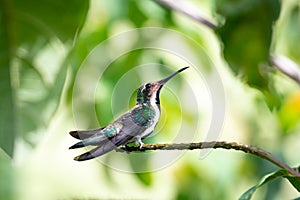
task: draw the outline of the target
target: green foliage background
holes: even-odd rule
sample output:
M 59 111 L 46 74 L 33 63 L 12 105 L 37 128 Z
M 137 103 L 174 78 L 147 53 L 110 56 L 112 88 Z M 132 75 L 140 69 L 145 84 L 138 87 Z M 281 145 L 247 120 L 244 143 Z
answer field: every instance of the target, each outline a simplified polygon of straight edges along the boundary
M 114 35 L 132 29 L 144 27 L 160 27 L 172 29 L 189 36 L 203 46 L 204 50 L 217 66 L 223 80 L 226 96 L 226 119 L 221 140 L 235 141 L 258 146 L 269 151 L 292 166 L 298 166 L 300 158 L 297 152 L 299 147 L 300 92 L 298 85 L 269 66 L 268 62 L 270 53 L 283 54 L 300 64 L 300 57 L 298 45 L 300 41 L 300 1 L 259 0 L 191 1 L 218 22 L 220 27 L 215 32 L 182 15 L 160 6 L 154 1 L 122 0 L 100 1 L 18 0 L 1 0 L 0 7 L 0 173 L 0 199 L 143 199 L 236 199 L 249 188 L 257 183 L 263 176 L 278 169 L 264 160 L 236 152 L 214 151 L 203 160 L 198 160 L 198 152 L 188 152 L 171 166 L 155 172 L 131 174 L 114 170 L 95 162 L 79 163 L 72 160 L 76 152 L 71 152 L 67 149 L 74 141 L 67 133 L 75 127 L 72 112 L 73 89 L 77 73 L 82 63 L 95 46 Z M 82 120 L 87 128 L 95 128 L 99 124 L 106 124 L 113 120 L 112 112 L 109 108 L 113 88 L 120 77 L 134 66 L 142 63 L 142 58 L 150 62 L 177 65 L 164 56 L 154 52 L 135 51 L 113 63 L 105 75 L 101 84 L 103 97 L 95 105 L 99 122 L 91 121 L 84 101 L 80 107 Z M 298 197 L 297 191 L 285 180 L 280 179 L 270 183 L 258 190 L 252 198 L 261 199 L 289 199 Z M 165 136 L 158 136 L 148 142 L 167 142 L 172 132 L 172 123 L 180 112 L 177 101 L 166 91 L 162 96 L 162 105 L 167 112 Z M 142 165 L 148 165 L 151 159 L 145 156 L 144 163 L 138 163 L 133 159 L 120 163 L 136 169 Z M 191 124 L 194 118 L 193 112 L 181 110 L 184 119 Z M 116 51 L 117 46 L 112 46 L 110 52 Z M 134 94 L 131 98 L 131 107 L 134 103 Z M 205 112 L 198 114 L 205 119 Z M 160 71 L 162 77 L 168 72 Z M 88 89 L 88 84 L 81 87 Z

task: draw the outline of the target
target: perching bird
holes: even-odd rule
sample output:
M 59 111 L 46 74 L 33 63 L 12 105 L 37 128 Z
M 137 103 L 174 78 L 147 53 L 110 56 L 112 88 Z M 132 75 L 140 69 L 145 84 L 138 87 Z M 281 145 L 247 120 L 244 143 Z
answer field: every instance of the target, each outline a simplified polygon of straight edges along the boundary
M 135 141 L 139 144 L 141 149 L 143 145 L 142 140 L 151 134 L 158 122 L 160 115 L 160 101 L 159 96 L 161 89 L 166 82 L 179 73 L 188 68 L 189 67 L 185 67 L 157 82 L 150 82 L 143 85 L 137 90 L 137 101 L 134 107 L 110 124 L 104 127 L 92 130 L 87 130 L 71 131 L 69 135 L 81 140 L 81 141 L 68 148 L 73 149 L 91 145 L 97 147 L 90 151 L 78 156 L 74 158 L 74 160 L 81 161 L 92 159 L 105 154 L 115 149 L 121 145 L 125 145 Z

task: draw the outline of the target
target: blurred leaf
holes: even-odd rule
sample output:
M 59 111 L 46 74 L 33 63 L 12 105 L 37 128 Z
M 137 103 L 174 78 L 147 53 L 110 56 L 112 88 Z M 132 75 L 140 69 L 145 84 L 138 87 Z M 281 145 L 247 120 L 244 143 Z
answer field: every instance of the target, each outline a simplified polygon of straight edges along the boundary
M 287 98 L 283 105 L 280 109 L 278 113 L 279 120 L 282 128 L 285 133 L 292 130 L 294 128 L 299 124 L 300 120 L 300 91 L 298 91 L 293 94 L 287 97 Z
M 269 50 L 271 42 L 273 25 L 279 16 L 280 8 L 279 0 L 267 0 L 263 1 L 259 0 L 216 0 L 216 12 L 226 20 L 224 25 L 220 27 L 217 31 L 224 46 L 223 51 L 225 59 L 229 64 L 233 72 L 237 75 L 242 75 L 243 79 L 251 86 L 264 90 L 268 89 L 268 77 L 266 76 L 265 69 L 262 69 L 262 64 L 268 63 L 269 57 Z
M 15 18 L 16 22 L 16 34 L 18 41 L 18 45 L 20 45 L 28 42 L 30 44 L 34 43 L 39 37 L 46 38 L 50 36 L 58 37 L 61 41 L 72 40 L 80 29 L 84 22 L 87 12 L 89 4 L 89 1 L 71 0 L 64 1 L 52 0 L 29 0 L 25 1 L 19 0 L 15 0 L 13 3 L 14 10 L 12 12 L 16 14 Z
M 153 182 L 153 177 L 151 173 L 135 173 L 136 176 L 143 184 L 147 186 L 151 186 Z
M 296 188 L 299 193 L 300 191 L 300 182 L 299 178 L 288 176 L 289 177 L 285 177 L 289 180 L 289 182 L 294 186 L 295 190 Z
M 11 164 L 11 160 L 9 156 L 0 148 L 0 191 L 0 199 L 12 200 L 15 199 L 14 196 L 14 177 L 13 168 Z
M 76 47 L 73 50 L 73 52 L 70 58 L 69 63 L 71 66 L 72 71 L 71 72 L 72 74 L 70 82 L 69 87 L 67 90 L 68 95 L 67 96 L 67 103 L 71 103 L 72 102 L 73 94 L 73 87 L 75 80 L 76 75 L 83 61 L 96 45 L 97 45 L 108 37 L 107 34 L 107 29 L 100 26 L 96 26 L 94 30 L 86 34 L 82 34 L 78 39 Z
M 13 103 L 13 98 L 12 87 L 10 81 L 11 81 L 9 68 L 4 66 L 1 58 L 0 65 L 0 93 L 1 99 L 0 108 L 1 112 L 0 119 L 0 125 L 1 129 L 0 134 L 0 147 L 2 147 L 9 156 L 13 156 L 14 139 L 16 130 L 15 125 L 16 127 L 15 112 L 15 106 Z
M 146 171 L 148 168 L 148 171 L 151 171 L 150 167 L 150 155 L 148 154 L 143 153 L 143 156 L 141 156 L 141 153 L 131 153 L 129 156 L 130 165 L 133 171 L 139 172 L 142 171 Z M 151 186 L 153 182 L 153 177 L 152 173 L 148 172 L 143 172 L 141 173 L 136 173 L 134 174 L 138 180 L 142 183 L 147 186 Z
M 11 58 L 13 50 L 12 41 L 10 22 L 9 10 L 11 7 L 10 1 L 1 1 L 0 12 L 0 73 L 0 98 L 1 96 L 0 105 L 1 114 L 0 117 L 0 128 L 1 126 L 0 135 L 0 146 L 9 156 L 13 156 L 14 139 L 16 132 L 15 107 L 15 105 L 13 102 L 13 97 L 14 97 L 12 85 L 10 66 L 12 61 Z
M 295 189 L 297 189 L 298 192 L 300 192 L 300 179 L 295 177 L 289 176 L 285 177 L 287 178 L 292 185 L 293 185 Z M 297 167 L 298 173 L 300 170 L 300 166 Z
M 259 188 L 265 184 L 278 178 L 283 178 L 281 177 L 287 178 L 294 187 L 298 191 L 300 192 L 300 182 L 299 178 L 289 176 L 289 172 L 285 170 L 279 170 L 275 172 L 267 175 L 262 178 L 259 183 L 252 187 L 243 194 L 242 195 L 239 199 L 242 200 L 250 200 L 255 191 Z M 299 167 L 298 168 L 299 170 Z
M 23 67 L 23 72 L 20 76 L 20 83 L 22 84 L 18 91 L 21 97 L 23 93 L 27 93 L 32 94 L 27 98 L 18 98 L 22 101 L 19 104 L 20 130 L 22 134 L 23 139 L 28 143 L 34 146 L 36 141 L 33 140 L 32 135 L 30 135 L 31 132 L 36 130 L 41 127 L 45 127 L 46 126 L 58 107 L 65 82 L 66 75 L 67 71 L 67 67 L 66 63 L 63 63 L 54 78 L 54 83 L 50 84 L 45 84 L 35 68 L 31 69 L 24 69 Z
M 129 5 L 127 6 L 129 6 L 128 11 L 128 17 L 131 22 L 135 23 L 136 27 L 142 27 L 142 26 L 145 22 L 147 19 L 146 15 L 142 12 L 138 5 L 138 2 L 135 0 L 131 0 Z
M 298 45 L 300 41 L 300 29 L 298 28 L 300 23 L 300 5 L 298 4 L 296 4 L 296 5 L 292 7 L 292 9 L 289 13 L 288 21 L 287 21 L 285 30 L 284 32 L 286 40 L 286 45 L 288 49 L 288 54 L 292 57 L 290 58 L 297 60 L 299 63 L 300 59 L 300 54 L 297 43 Z
M 1 84 L 0 88 L 1 102 L 1 110 L 2 114 L 0 120 L 1 131 L 0 136 L 0 145 L 11 157 L 13 153 L 13 147 L 16 131 L 25 134 L 47 124 L 58 105 L 65 80 L 66 72 L 66 60 L 63 64 L 64 56 L 69 54 L 63 54 L 59 59 L 57 56 L 51 59 L 51 53 L 47 52 L 54 42 L 58 43 L 58 39 L 63 42 L 72 41 L 82 28 L 88 9 L 89 2 L 76 0 L 67 2 L 43 0 L 42 1 L 32 0 L 26 1 L 17 0 L 13 1 L 4 1 L 1 6 L 0 27 L 0 34 L 1 38 L 0 47 L 0 72 Z M 53 79 L 53 82 L 44 83 L 49 77 Z M 50 59 L 53 66 L 48 66 Z M 19 121 L 21 125 L 21 129 L 18 128 Z M 52 74 L 46 73 L 50 70 Z
M 279 170 L 279 171 L 269 174 L 263 177 L 258 184 L 252 187 L 243 194 L 242 195 L 239 199 L 242 200 L 247 200 L 251 199 L 252 196 L 256 190 L 265 184 L 276 179 L 285 175 L 287 175 L 287 171 L 283 170 Z

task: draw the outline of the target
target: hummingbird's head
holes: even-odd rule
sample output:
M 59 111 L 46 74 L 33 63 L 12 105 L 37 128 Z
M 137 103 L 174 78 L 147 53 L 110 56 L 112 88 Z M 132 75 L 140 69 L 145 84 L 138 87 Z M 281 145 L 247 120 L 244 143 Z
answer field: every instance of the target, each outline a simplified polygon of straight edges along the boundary
M 184 70 L 188 68 L 189 67 L 184 67 L 165 78 L 159 81 L 154 82 L 150 82 L 145 84 L 140 87 L 139 88 L 137 92 L 137 104 L 149 103 L 154 104 L 152 103 L 160 104 L 159 95 L 161 89 L 166 82 L 179 73 Z

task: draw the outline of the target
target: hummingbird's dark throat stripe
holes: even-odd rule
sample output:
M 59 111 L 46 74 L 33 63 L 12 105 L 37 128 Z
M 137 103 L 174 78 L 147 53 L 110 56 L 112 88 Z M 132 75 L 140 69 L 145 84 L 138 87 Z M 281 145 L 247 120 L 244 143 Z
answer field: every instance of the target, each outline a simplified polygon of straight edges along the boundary
M 159 97 L 160 91 L 162 87 L 162 86 L 157 90 L 156 94 L 155 101 L 156 104 L 160 105 L 160 98 Z

